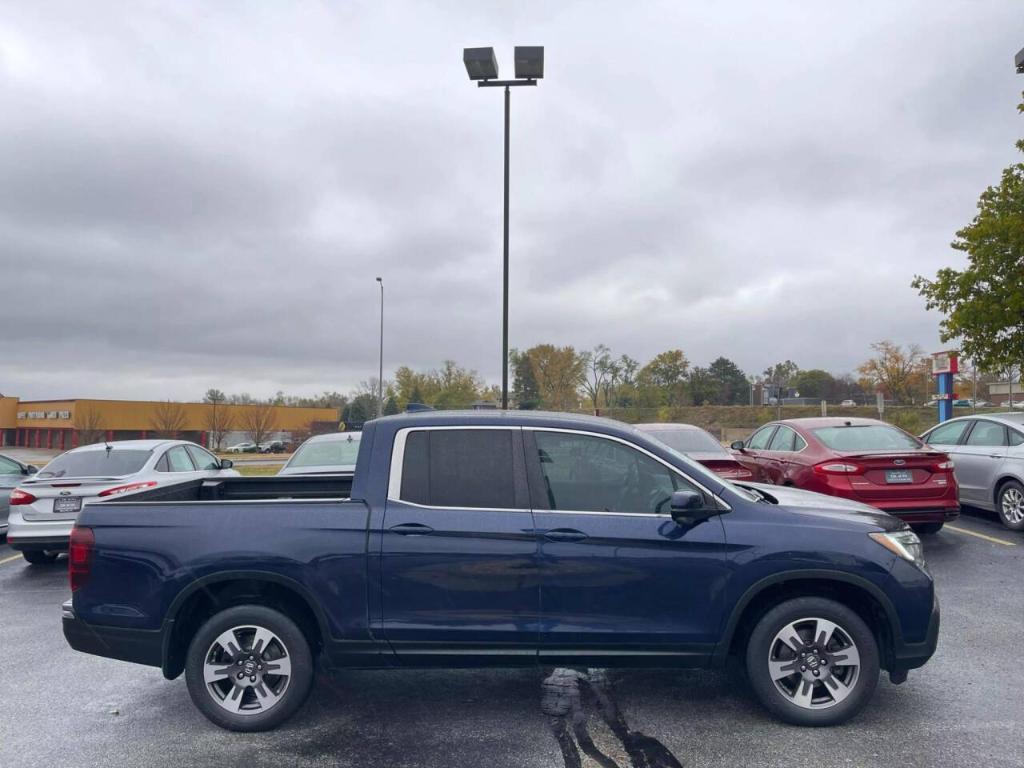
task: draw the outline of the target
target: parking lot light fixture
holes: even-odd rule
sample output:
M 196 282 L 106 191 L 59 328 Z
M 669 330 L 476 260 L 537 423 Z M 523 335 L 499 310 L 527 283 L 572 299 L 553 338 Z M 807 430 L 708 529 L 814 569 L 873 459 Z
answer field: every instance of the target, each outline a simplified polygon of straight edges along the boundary
M 383 348 L 384 326 L 384 290 L 382 277 L 378 276 L 376 279 L 380 286 L 380 336 L 379 359 L 378 396 L 378 418 L 383 416 L 383 409 L 384 405 L 383 394 Z
M 1024 74 L 1024 47 L 1016 54 L 1015 58 L 1016 72 L 1020 74 Z
M 510 86 L 536 86 L 543 77 L 544 61 L 544 46 L 516 46 L 515 51 L 515 80 L 499 80 L 497 62 L 493 48 L 465 48 L 463 58 L 469 78 L 477 83 L 478 87 L 504 87 L 504 191 L 503 214 L 503 269 L 502 376 L 502 409 L 508 409 L 508 378 L 509 358 L 508 354 L 509 262 L 509 179 L 510 157 Z

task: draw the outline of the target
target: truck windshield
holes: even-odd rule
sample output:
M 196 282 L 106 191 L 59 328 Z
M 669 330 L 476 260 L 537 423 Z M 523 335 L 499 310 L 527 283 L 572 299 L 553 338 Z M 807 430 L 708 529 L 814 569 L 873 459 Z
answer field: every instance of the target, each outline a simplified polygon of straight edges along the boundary
M 290 467 L 329 466 L 350 466 L 355 465 L 359 449 L 360 441 L 359 437 L 352 435 L 344 439 L 325 441 L 307 442 L 298 449 L 286 466 Z
M 142 469 L 152 452 L 148 450 L 114 448 L 109 450 L 89 450 L 78 452 L 68 452 L 56 458 L 44 467 L 38 474 L 37 478 L 104 477 L 119 477 L 135 473 Z
M 885 425 L 865 425 L 861 426 L 843 426 L 818 428 L 811 430 L 819 440 L 830 449 L 843 452 L 899 450 L 912 450 L 922 447 L 922 443 L 915 438 L 895 428 Z

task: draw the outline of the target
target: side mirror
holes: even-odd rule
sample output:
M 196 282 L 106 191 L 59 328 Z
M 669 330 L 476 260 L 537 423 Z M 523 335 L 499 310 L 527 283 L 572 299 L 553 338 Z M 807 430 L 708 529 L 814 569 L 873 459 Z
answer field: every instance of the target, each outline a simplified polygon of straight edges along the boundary
M 220 459 L 220 469 L 228 469 L 233 467 L 233 461 L 229 459 Z
M 745 445 L 743 441 L 735 441 L 730 444 L 730 448 L 733 450 L 743 452 L 745 449 Z
M 678 525 L 692 526 L 719 513 L 718 508 L 706 506 L 705 500 L 702 494 L 692 490 L 678 490 L 673 493 L 670 501 L 672 518 Z
M 39 473 L 39 468 L 34 465 L 27 465 L 23 470 L 23 474 L 28 475 L 33 475 Z

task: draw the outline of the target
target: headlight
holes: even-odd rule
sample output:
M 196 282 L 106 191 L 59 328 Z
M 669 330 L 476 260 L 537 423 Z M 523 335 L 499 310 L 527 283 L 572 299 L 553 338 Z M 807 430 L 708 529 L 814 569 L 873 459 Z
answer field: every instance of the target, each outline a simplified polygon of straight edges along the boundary
M 876 532 L 868 534 L 871 538 L 899 557 L 920 566 L 924 566 L 924 556 L 922 544 L 917 535 L 912 530 L 903 530 L 889 533 Z

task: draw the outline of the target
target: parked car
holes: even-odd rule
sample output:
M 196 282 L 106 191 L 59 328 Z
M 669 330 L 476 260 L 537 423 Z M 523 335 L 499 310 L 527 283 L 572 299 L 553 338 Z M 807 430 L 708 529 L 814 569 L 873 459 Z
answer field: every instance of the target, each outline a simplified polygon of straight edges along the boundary
M 228 453 L 254 453 L 258 452 L 259 448 L 255 442 L 249 441 L 245 441 L 240 443 L 230 446 L 224 450 Z
M 25 464 L 12 457 L 0 454 L 0 538 L 5 537 L 8 529 L 9 497 L 14 488 L 39 470 L 33 465 Z
M 297 475 L 353 473 L 361 442 L 361 432 L 343 432 L 313 436 L 301 444 L 278 473 L 280 475 Z
M 856 402 L 851 399 L 844 399 L 840 404 L 841 407 L 856 407 Z
M 697 426 L 679 423 L 651 423 L 634 425 L 641 431 L 650 434 L 674 449 L 707 467 L 720 476 L 735 480 L 754 478 L 752 471 L 739 462 L 714 436 Z
M 1024 530 L 1024 414 L 1011 413 L 980 416 L 965 416 L 947 420 L 923 434 L 922 439 L 932 446 L 949 454 L 954 463 L 960 503 L 996 512 L 1005 526 L 1013 530 Z
M 11 493 L 8 544 L 32 564 L 53 562 L 58 552 L 68 550 L 68 540 L 76 517 L 86 505 L 128 496 L 166 501 L 180 498 L 204 479 L 238 475 L 229 461 L 222 461 L 197 444 L 178 440 L 134 440 L 94 444 L 76 448 L 57 456 L 32 477 L 24 478 Z
M 874 511 L 768 503 L 633 427 L 611 420 L 553 413 L 480 411 L 409 413 L 366 423 L 354 476 L 237 478 L 220 482 L 219 500 L 163 504 L 125 500 L 85 507 L 73 532 L 69 563 L 72 598 L 62 606 L 64 635 L 75 650 L 160 667 L 170 680 L 184 673 L 191 698 L 205 716 L 222 727 L 245 732 L 272 729 L 295 713 L 310 692 L 314 671 L 323 667 L 512 666 L 721 666 L 734 654 L 743 657 L 752 689 L 766 708 L 786 722 L 824 726 L 848 720 L 870 700 L 881 668 L 898 684 L 934 654 L 940 612 L 918 537 L 899 519 Z M 335 498 L 314 497 L 335 486 Z
M 784 420 L 770 423 L 755 431 L 749 439 L 732 445 L 745 465 L 753 471 L 757 480 L 856 499 L 900 517 L 922 533 L 934 533 L 960 513 L 952 462 L 946 454 L 930 448 L 915 437 L 894 426 L 878 420 L 862 418 L 822 417 Z
M 285 441 L 278 439 L 265 441 L 259 448 L 259 452 L 264 454 L 279 453 L 285 452 L 287 447 Z
M 1011 403 L 1009 400 L 1001 402 L 1000 407 L 1006 409 L 1017 408 L 1024 409 L 1024 399 L 1018 399 L 1020 400 L 1015 400 Z

